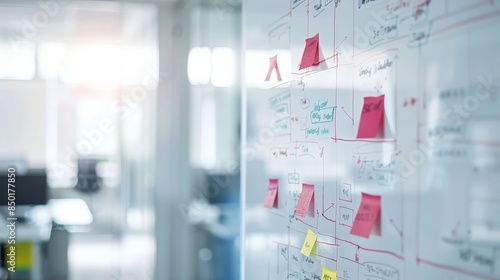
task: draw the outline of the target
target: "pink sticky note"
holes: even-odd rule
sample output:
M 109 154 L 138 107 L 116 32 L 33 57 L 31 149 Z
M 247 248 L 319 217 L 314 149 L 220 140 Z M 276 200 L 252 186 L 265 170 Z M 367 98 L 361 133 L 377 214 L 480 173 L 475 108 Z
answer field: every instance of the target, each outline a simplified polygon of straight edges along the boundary
M 296 211 L 296 215 L 303 217 L 305 217 L 310 207 L 311 201 L 313 201 L 314 197 L 314 185 L 308 184 L 302 184 L 302 190 L 297 206 Z M 314 209 L 311 210 L 314 211 Z
M 365 97 L 358 130 L 357 138 L 373 138 L 380 134 L 383 135 L 384 127 L 384 95 L 381 95 L 377 97 Z
M 267 208 L 272 208 L 277 206 L 278 186 L 278 179 L 269 179 L 268 193 L 265 200 L 264 207 Z
M 280 73 L 280 72 L 277 61 L 277 55 L 276 55 L 273 57 L 269 58 L 270 60 L 269 68 L 268 71 L 265 81 L 269 81 L 273 70 L 276 70 L 278 81 L 282 81 L 282 79 Z
M 312 66 L 315 66 L 319 64 L 319 33 L 314 36 L 306 39 L 306 43 L 302 57 L 299 70 Z
M 367 238 L 370 236 L 372 229 L 380 229 L 380 216 L 381 200 L 381 196 L 362 193 L 362 199 L 357 213 L 351 229 L 351 234 L 356 235 Z

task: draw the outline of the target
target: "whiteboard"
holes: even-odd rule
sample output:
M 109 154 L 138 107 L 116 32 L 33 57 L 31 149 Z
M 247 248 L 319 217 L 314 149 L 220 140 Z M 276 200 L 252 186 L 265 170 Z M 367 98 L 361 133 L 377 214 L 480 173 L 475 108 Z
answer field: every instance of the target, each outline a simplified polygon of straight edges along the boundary
M 412 279 L 500 279 L 500 84 L 500 2 L 495 0 L 296 0 L 284 1 L 252 0 L 243 4 L 243 30 L 245 55 L 243 101 L 242 170 L 243 230 L 242 279 L 321 279 L 322 267 L 337 271 L 337 279 L 387 280 Z M 380 197 L 379 219 L 367 238 L 351 234 L 362 202 L 362 193 Z M 374 137 L 358 137 L 365 97 L 375 97 L 384 95 L 383 116 Z M 317 64 L 299 70 L 307 40 L 318 33 L 319 39 Z M 305 217 L 298 216 L 296 210 L 304 184 L 314 185 L 314 194 Z M 309 229 L 317 235 L 316 254 L 308 257 L 300 252 Z M 265 209 L 264 202 L 268 194 L 269 179 L 278 179 L 278 189 L 274 207 Z M 273 56 L 280 72 L 280 78 L 273 64 Z

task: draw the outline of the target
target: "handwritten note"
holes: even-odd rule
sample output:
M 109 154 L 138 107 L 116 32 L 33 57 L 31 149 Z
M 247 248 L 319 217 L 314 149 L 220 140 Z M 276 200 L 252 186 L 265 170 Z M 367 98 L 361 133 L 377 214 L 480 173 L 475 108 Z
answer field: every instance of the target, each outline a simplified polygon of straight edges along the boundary
M 319 33 L 314 36 L 306 39 L 306 43 L 302 57 L 299 70 L 312 66 L 316 66 L 319 65 Z
M 268 193 L 267 196 L 265 200 L 264 207 L 266 208 L 270 208 L 277 207 L 278 187 L 278 179 L 269 179 Z
M 317 236 L 314 232 L 309 229 L 308 230 L 307 235 L 305 240 L 304 241 L 301 251 L 301 253 L 309 257 L 312 253 L 314 255 L 316 254 L 317 246 L 316 247 Z
M 384 133 L 384 95 L 381 95 L 377 97 L 365 97 L 358 130 L 357 138 L 373 138 Z
M 314 185 L 306 184 L 302 184 L 302 190 L 297 206 L 296 211 L 296 215 L 297 215 L 301 217 L 305 217 L 311 205 L 311 201 L 315 200 L 314 199 Z M 314 208 L 310 210 L 314 211 Z
M 322 275 L 321 280 L 336 280 L 337 278 L 337 271 L 328 269 L 327 267 L 323 266 L 322 267 Z
M 380 229 L 380 218 L 381 200 L 381 196 L 362 193 L 362 199 L 351 230 L 350 234 L 357 235 L 363 237 L 368 238 L 373 229 Z
M 277 75 L 278 81 L 282 81 L 282 76 L 281 78 L 280 72 L 277 61 L 277 55 L 276 55 L 273 57 L 269 58 L 270 61 L 267 75 L 265 79 L 265 81 L 269 81 L 273 70 L 275 70 Z

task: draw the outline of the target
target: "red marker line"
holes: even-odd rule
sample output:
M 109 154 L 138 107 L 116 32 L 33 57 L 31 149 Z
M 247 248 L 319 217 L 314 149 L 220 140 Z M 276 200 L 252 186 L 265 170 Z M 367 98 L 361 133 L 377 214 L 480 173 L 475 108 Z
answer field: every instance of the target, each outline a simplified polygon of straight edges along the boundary
M 374 139 L 370 140 L 362 139 L 350 139 L 338 138 L 332 137 L 332 140 L 336 141 L 349 142 L 356 142 L 375 143 L 396 143 L 396 140 L 394 139 L 379 139 L 381 140 Z
M 279 18 L 273 22 L 267 25 L 270 26 L 281 20 L 286 17 L 290 16 L 291 14 L 291 12 L 289 12 L 283 15 Z
M 373 249 L 363 247 L 350 241 L 341 239 L 340 238 L 336 238 L 336 240 L 342 241 L 348 243 L 361 249 L 365 251 L 375 252 L 382 253 L 386 254 L 391 255 L 401 260 L 405 260 L 404 256 L 402 256 L 393 252 L 390 251 Z

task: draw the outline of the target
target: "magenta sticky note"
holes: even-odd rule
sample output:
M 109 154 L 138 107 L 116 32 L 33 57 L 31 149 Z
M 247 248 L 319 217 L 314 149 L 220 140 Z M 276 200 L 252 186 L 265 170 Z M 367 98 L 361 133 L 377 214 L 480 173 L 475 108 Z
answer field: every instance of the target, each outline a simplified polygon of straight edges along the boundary
M 384 128 L 384 95 L 381 95 L 377 97 L 365 97 L 364 100 L 363 108 L 361 113 L 360 122 L 358 130 L 357 138 L 375 138 L 378 134 L 383 134 Z
M 277 75 L 278 81 L 282 81 L 282 80 L 278 64 L 277 59 L 277 55 L 268 59 L 271 61 L 269 63 L 269 67 L 267 75 L 265 79 L 265 81 L 269 81 L 273 70 L 275 70 Z
M 267 208 L 272 208 L 277 206 L 278 188 L 278 179 L 269 179 L 268 192 L 268 193 L 265 200 L 264 207 Z
M 368 238 L 373 229 L 380 228 L 380 220 L 381 200 L 381 196 L 377 195 L 373 195 L 362 193 L 362 197 L 360 205 L 351 229 L 351 234 L 363 237 Z
M 314 185 L 308 184 L 302 184 L 302 190 L 297 206 L 296 211 L 296 215 L 300 216 L 301 217 L 305 217 L 311 205 L 311 201 L 314 201 Z
M 302 57 L 299 70 L 312 66 L 315 66 L 319 64 L 319 33 L 314 36 L 306 39 L 306 43 Z

